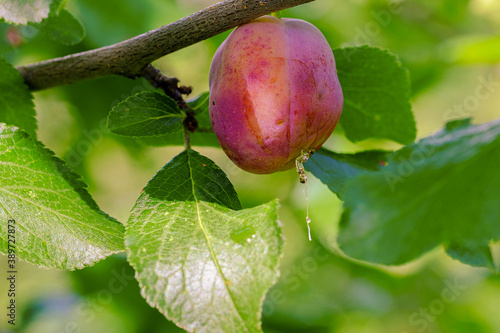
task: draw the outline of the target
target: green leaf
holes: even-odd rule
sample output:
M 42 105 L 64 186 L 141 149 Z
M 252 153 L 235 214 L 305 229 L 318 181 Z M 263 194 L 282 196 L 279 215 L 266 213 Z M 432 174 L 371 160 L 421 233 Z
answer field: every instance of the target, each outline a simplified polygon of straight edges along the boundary
M 85 36 L 85 30 L 80 21 L 66 10 L 62 9 L 55 15 L 50 14 L 48 18 L 44 19 L 41 23 L 32 23 L 31 25 L 37 28 L 48 36 L 53 40 L 64 45 L 73 45 L 82 41 Z
M 198 123 L 198 129 L 193 133 L 191 133 L 191 146 L 205 146 L 220 147 L 218 140 L 212 130 L 209 117 L 209 91 L 201 94 L 193 100 L 187 102 L 187 104 L 192 110 Z M 184 138 L 182 133 L 174 133 L 152 137 L 143 137 L 138 140 L 143 144 L 153 146 L 180 145 L 184 145 Z
M 360 47 L 350 47 L 333 50 L 335 56 L 338 75 L 344 97 L 344 106 L 342 116 L 340 121 L 344 129 L 346 137 L 354 142 L 370 138 L 388 139 L 399 143 L 406 144 L 413 142 L 416 136 L 416 127 L 409 100 L 410 92 L 410 83 L 408 71 L 401 64 L 398 58 L 386 50 L 374 47 L 362 46 Z
M 34 108 L 33 97 L 19 72 L 10 64 L 0 56 L 0 122 L 2 122 L 20 127 L 36 139 L 37 122 L 35 117 L 36 113 Z
M 276 281 L 279 274 L 277 269 L 282 247 L 281 229 L 277 221 L 277 201 L 271 202 L 254 208 L 242 210 L 233 187 L 225 175 L 212 161 L 192 150 L 187 150 L 178 155 L 161 169 L 148 184 L 134 206 L 126 228 L 126 245 L 130 262 L 137 272 L 136 276 L 142 289 L 142 293 L 150 305 L 156 307 L 168 318 L 189 332 L 259 332 L 262 303 L 266 292 Z
M 189 101 L 187 101 L 187 105 L 191 108 L 195 115 L 203 114 L 207 114 L 208 116 L 209 106 L 209 93 L 208 91 L 201 94 L 195 98 Z
M 26 24 L 29 22 L 41 22 L 44 18 L 48 17 L 51 8 L 52 0 L 0 0 L 0 18 L 4 18 L 7 23 L 22 24 Z
M 379 171 L 361 174 L 349 182 L 343 196 L 345 209 L 338 241 L 343 251 L 354 258 L 385 264 L 402 264 L 441 244 L 455 243 L 478 247 L 500 238 L 500 207 L 498 203 L 498 194 L 500 190 L 500 174 L 497 169 L 500 164 L 500 120 L 478 125 L 471 125 L 468 120 L 450 122 L 445 129 L 391 154 L 388 159 L 388 165 Z
M 160 147 L 165 146 L 180 146 L 184 145 L 184 138 L 182 132 L 177 132 L 179 133 L 168 134 L 152 137 L 141 137 L 136 139 L 142 144 L 148 146 Z M 220 148 L 220 145 L 214 133 L 212 132 L 202 132 L 196 131 L 195 133 L 191 133 L 191 146 L 202 146 L 215 147 Z
M 182 129 L 182 121 L 186 116 L 179 108 L 173 99 L 163 94 L 153 91 L 143 91 L 130 97 L 116 105 L 109 114 L 108 119 L 108 127 L 110 131 L 116 134 L 128 136 L 141 137 L 155 136 L 164 134 L 177 132 Z
M 362 172 L 373 171 L 379 170 L 384 165 L 389 152 L 380 150 L 366 151 L 354 154 L 344 154 L 336 153 L 323 148 L 312 155 L 304 165 L 306 169 L 328 186 L 329 189 L 341 198 L 342 194 L 347 182 L 358 175 Z
M 202 132 L 206 134 L 212 134 L 215 139 L 216 139 L 215 135 L 212 130 L 210 121 L 209 112 L 209 92 L 205 92 L 199 96 L 194 100 L 188 103 L 189 106 L 193 108 L 198 124 L 198 133 Z M 218 141 L 217 142 L 217 146 L 219 146 Z
M 17 257 L 43 267 L 71 270 L 90 265 L 114 253 L 123 251 L 123 237 L 124 229 L 122 225 L 102 212 L 85 189 L 84 182 L 59 159 L 54 157 L 53 153 L 16 127 L 0 124 L 0 221 L 16 220 L 15 246 Z M 8 254 L 8 230 L 7 223 L 0 223 L 0 252 Z
M 446 253 L 452 258 L 460 261 L 471 266 L 478 267 L 483 267 L 488 268 L 495 269 L 493 258 L 489 244 L 474 244 L 454 243 L 446 246 Z

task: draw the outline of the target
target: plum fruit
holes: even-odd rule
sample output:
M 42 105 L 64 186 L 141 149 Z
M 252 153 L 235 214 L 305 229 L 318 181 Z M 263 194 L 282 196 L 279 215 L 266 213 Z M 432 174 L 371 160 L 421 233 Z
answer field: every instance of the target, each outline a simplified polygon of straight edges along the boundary
M 336 69 L 335 61 L 331 48 L 322 33 L 313 25 L 303 20 L 263 16 L 249 23 L 236 28 L 220 46 L 213 57 L 209 78 L 210 91 L 209 110 L 211 124 L 222 148 L 231 160 L 242 169 L 254 173 L 263 174 L 286 170 L 294 167 L 296 158 L 312 149 L 317 150 L 329 138 L 340 118 L 343 105 L 343 96 Z

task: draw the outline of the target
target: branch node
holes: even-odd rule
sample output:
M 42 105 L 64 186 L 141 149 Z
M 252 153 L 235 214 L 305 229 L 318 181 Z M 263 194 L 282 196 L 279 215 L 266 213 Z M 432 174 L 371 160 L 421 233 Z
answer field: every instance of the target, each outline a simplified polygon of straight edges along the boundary
M 184 120 L 184 125 L 187 129 L 189 132 L 194 133 L 198 128 L 198 122 L 195 117 L 194 112 L 190 111 L 189 111 L 187 112 L 186 113 L 186 117 Z
M 187 105 L 184 100 L 182 95 L 189 95 L 192 91 L 192 87 L 180 86 L 179 88 L 179 80 L 174 77 L 168 77 L 161 73 L 162 72 L 151 64 L 149 64 L 145 67 L 144 67 L 139 76 L 143 77 L 155 88 L 159 88 L 163 90 L 165 94 L 175 100 L 178 105 L 181 109 L 185 109 Z

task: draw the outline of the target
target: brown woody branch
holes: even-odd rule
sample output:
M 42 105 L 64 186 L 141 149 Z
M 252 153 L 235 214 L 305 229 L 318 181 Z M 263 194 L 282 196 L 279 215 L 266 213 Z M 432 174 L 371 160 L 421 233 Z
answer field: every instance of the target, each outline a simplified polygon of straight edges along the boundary
M 143 75 L 144 68 L 153 61 L 173 52 L 211 37 L 264 15 L 313 1 L 309 0 L 227 0 L 211 6 L 191 15 L 157 29 L 118 43 L 97 49 L 92 50 L 18 67 L 17 68 L 32 91 L 40 90 L 48 88 L 111 75 L 119 75 L 134 78 Z

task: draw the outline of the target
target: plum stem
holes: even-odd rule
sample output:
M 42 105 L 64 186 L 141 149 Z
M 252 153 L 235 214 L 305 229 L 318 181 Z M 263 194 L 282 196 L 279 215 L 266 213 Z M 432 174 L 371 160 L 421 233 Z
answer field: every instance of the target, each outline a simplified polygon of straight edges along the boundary
M 191 149 L 190 132 L 186 125 L 183 126 L 184 142 L 184 146 L 185 150 L 187 150 Z

